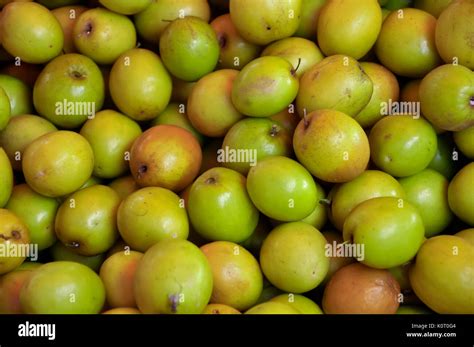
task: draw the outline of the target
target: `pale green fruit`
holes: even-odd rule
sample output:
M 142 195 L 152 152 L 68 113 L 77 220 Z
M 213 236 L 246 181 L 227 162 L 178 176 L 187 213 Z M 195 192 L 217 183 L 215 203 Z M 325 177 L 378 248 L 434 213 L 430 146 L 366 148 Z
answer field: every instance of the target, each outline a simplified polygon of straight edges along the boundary
M 108 10 L 103 8 L 97 8 L 88 10 L 81 14 L 74 26 L 74 43 L 79 52 L 89 57 L 99 64 L 111 64 L 122 54 L 128 50 L 134 48 L 136 44 L 136 32 L 132 22 L 128 17 Z
M 100 3 L 107 8 L 112 11 L 126 15 L 130 15 L 138 13 L 146 9 L 154 0 L 136 0 L 132 1 L 128 0 L 99 0 Z
M 317 203 L 315 209 L 306 217 L 300 220 L 300 221 L 311 225 L 319 230 L 324 226 L 327 220 L 328 205 L 325 192 L 321 185 L 315 181 L 316 188 L 317 190 L 316 195 Z
M 43 135 L 57 130 L 55 126 L 46 119 L 33 115 L 26 114 L 13 117 L 10 121 L 7 126 L 0 134 L 0 144 L 7 154 L 14 170 L 21 170 L 22 155 L 29 143 Z
M 8 96 L 10 103 L 10 117 L 13 117 L 17 115 L 27 114 L 32 112 L 33 108 L 31 95 L 31 91 L 30 87 L 21 80 L 15 77 L 7 75 L 0 74 L 0 86 Z
M 298 113 L 301 117 L 315 110 L 324 109 L 332 109 L 343 112 L 352 117 L 358 114 L 370 101 L 373 91 L 373 83 L 361 66 L 356 60 L 348 56 L 339 55 L 335 55 L 326 58 L 314 65 L 307 71 L 305 72 L 300 81 L 300 86 L 296 101 Z
M 422 113 L 433 125 L 444 130 L 455 131 L 463 130 L 474 125 L 474 72 L 466 67 L 459 65 L 446 64 L 434 69 L 423 78 L 420 86 L 419 93 Z
M 54 261 L 67 261 L 79 263 L 88 267 L 96 272 L 98 272 L 102 263 L 104 262 L 106 256 L 105 253 L 100 254 L 93 256 L 84 256 L 77 253 L 71 248 L 58 241 L 53 246 L 49 248 L 51 256 Z
M 260 56 L 278 56 L 286 59 L 291 63 L 297 76 L 300 77 L 312 66 L 322 60 L 324 57 L 320 50 L 314 42 L 303 38 L 295 37 L 290 37 L 274 42 L 266 47 Z
M 111 70 L 109 82 L 110 93 L 115 105 L 119 108 L 119 110 L 131 118 L 140 121 L 153 119 L 163 111 L 169 102 L 171 95 L 172 84 L 170 76 L 166 70 L 159 56 L 151 51 L 144 49 L 132 49 L 122 55 L 114 64 Z
M 252 233 L 257 225 L 259 216 L 258 211 L 252 203 L 246 190 L 246 180 L 244 176 L 237 172 L 226 168 L 216 167 L 207 171 L 197 178 L 192 185 L 189 195 L 187 206 L 189 217 L 194 230 L 206 239 L 211 240 L 229 241 L 238 243 L 246 240 Z
M 130 176 L 126 176 L 118 178 L 112 181 L 109 185 L 111 188 L 115 190 L 121 199 L 123 200 L 129 195 L 140 188 L 136 181 L 134 180 L 133 176 L 129 175 Z
M 34 2 L 13 2 L 3 7 L 0 23 L 0 30 L 2 38 L 2 45 L 10 54 L 21 59 L 22 61 L 35 64 L 41 64 L 47 62 L 60 54 L 63 47 L 64 37 L 62 29 L 59 23 L 52 13 L 45 7 Z
M 414 7 L 425 11 L 429 13 L 438 18 L 440 14 L 444 11 L 453 0 L 415 0 L 414 3 Z
M 25 313 L 30 314 L 96 314 L 100 312 L 105 301 L 105 288 L 99 276 L 86 266 L 75 262 L 65 261 L 56 261 L 43 265 L 35 270 L 32 275 L 22 288 L 20 295 L 20 299 L 21 305 Z
M 13 186 L 13 172 L 11 164 L 9 159 L 3 148 L 4 147 L 0 147 L 0 172 L 2 178 L 0 182 L 0 208 L 4 207 L 9 199 L 12 192 Z
M 159 39 L 164 29 L 168 26 L 170 22 L 177 18 L 183 18 L 186 16 L 193 16 L 198 17 L 208 22 L 210 18 L 210 8 L 207 0 L 155 0 L 143 11 L 134 16 L 134 20 L 136 28 L 140 35 L 142 37 L 147 41 L 156 45 L 159 43 Z M 133 3 L 128 0 L 123 0 L 129 3 Z
M 0 86 L 0 131 L 4 130 L 8 123 L 10 119 L 11 111 L 10 101 L 5 91 Z
M 294 34 L 294 36 L 303 37 L 312 40 L 317 37 L 317 25 L 320 13 L 322 8 L 328 0 L 303 0 L 301 6 L 301 17 L 299 26 L 297 30 Z
M 412 176 L 403 178 L 399 180 L 406 194 L 406 199 L 417 208 L 422 218 L 425 229 L 425 236 L 430 237 L 443 231 L 449 225 L 453 218 L 453 215 L 448 204 L 448 180 L 442 174 L 430 169 L 426 169 Z
M 248 174 L 247 181 L 247 189 L 252 201 L 259 210 L 268 217 L 281 221 L 297 221 L 310 215 L 315 209 L 317 202 L 317 189 L 314 181 L 311 175 L 302 165 L 295 161 L 286 157 L 278 156 L 270 156 L 258 162 L 257 165 L 251 168 Z
M 217 64 L 219 57 L 219 45 L 216 34 L 210 25 L 200 18 L 194 17 L 177 18 L 165 28 L 161 36 L 159 46 L 161 56 L 166 67 L 174 77 L 187 81 L 195 81 L 214 70 Z
M 14 187 L 12 194 L 6 206 L 6 208 L 15 213 L 25 224 L 28 228 L 31 242 L 38 245 L 38 249 L 41 250 L 48 248 L 56 242 L 56 236 L 54 226 L 54 222 L 59 204 L 58 199 L 43 196 L 37 193 L 26 184 L 19 184 Z
M 366 55 L 375 43 L 381 28 L 382 22 L 382 13 L 377 0 L 351 0 L 339 1 L 329 0 L 326 5 L 322 7 L 317 24 L 317 39 L 320 47 L 326 56 L 337 54 L 345 54 L 357 59 L 359 59 Z
M 81 1 L 79 0 L 38 0 L 37 2 L 50 9 L 59 8 L 57 7 L 72 5 L 76 4 Z M 30 0 L 12 0 L 15 1 L 32 1 Z
M 8 252 L 10 250 L 19 250 L 20 248 L 27 251 L 30 249 L 25 247 L 30 244 L 30 240 L 28 228 L 18 216 L 8 209 L 0 208 L 0 236 L 0 245 L 3 251 L 0 256 L 0 275 L 5 274 L 15 269 L 23 263 L 27 254 L 23 251 L 16 254 Z
M 453 137 L 456 145 L 463 154 L 468 158 L 472 160 L 474 159 L 474 126 L 465 129 L 457 132 L 454 132 Z
M 470 226 L 474 226 L 474 183 L 474 162 L 471 162 L 464 166 L 454 177 L 451 181 L 448 188 L 448 201 L 451 209 L 459 218 Z
M 80 188 L 89 178 L 92 174 L 94 163 L 93 151 L 85 138 L 78 134 L 70 131 L 56 131 L 42 136 L 30 143 L 24 153 L 22 165 L 26 181 L 31 188 L 43 195 L 51 197 L 59 197 L 73 192 Z
M 323 314 L 323 312 L 319 306 L 313 301 L 305 296 L 291 293 L 287 294 L 282 294 L 275 297 L 270 300 L 270 302 L 278 302 L 282 303 L 287 304 L 297 310 L 302 314 Z
M 239 73 L 237 70 L 227 69 L 223 69 L 208 74 L 200 79 L 193 87 L 190 93 L 187 103 L 187 112 L 191 123 L 199 132 L 207 136 L 214 137 L 223 137 L 231 127 L 238 121 L 244 117 L 234 106 L 231 99 L 232 87 L 236 78 Z
M 33 99 L 35 107 L 38 113 L 49 120 L 54 124 L 61 127 L 69 129 L 77 127 L 83 124 L 89 117 L 93 117 L 97 111 L 101 110 L 104 100 L 105 90 L 103 77 L 99 68 L 90 58 L 79 54 L 72 53 L 59 56 L 50 62 L 42 71 L 38 77 L 34 86 L 33 93 Z
M 299 27 L 300 21 L 302 2 L 301 0 L 280 0 L 276 1 L 266 0 L 259 1 L 235 0 L 231 0 L 229 4 L 230 6 L 230 14 L 233 22 L 242 37 L 248 41 L 260 45 L 266 45 L 271 42 L 287 37 L 292 36 Z
M 139 310 L 144 313 L 160 313 L 197 314 L 201 313 L 209 302 L 212 293 L 213 285 L 212 272 L 209 264 L 205 256 L 200 249 L 190 242 L 185 240 L 165 240 L 156 244 L 145 253 L 139 264 L 135 275 L 134 288 L 135 297 Z
M 293 67 L 286 59 L 274 56 L 266 56 L 255 59 L 243 68 L 235 80 L 232 90 L 232 101 L 236 109 L 243 114 L 254 117 L 269 117 L 281 111 L 289 105 L 295 98 L 298 92 L 299 82 Z
M 62 203 L 58 210 L 55 221 L 55 231 L 58 238 L 62 243 L 80 255 L 89 256 L 97 255 L 105 252 L 112 247 L 119 235 L 117 225 L 117 211 L 121 201 L 118 195 L 112 188 L 102 185 L 94 185 L 75 192 Z
M 309 224 L 297 222 L 283 224 L 273 229 L 264 241 L 260 253 L 260 264 L 265 277 L 276 287 L 282 290 L 292 293 L 303 293 L 311 290 L 315 288 L 322 282 L 328 271 L 329 267 L 329 259 L 325 254 L 326 239 L 318 230 Z
M 80 134 L 86 138 L 90 144 L 94 153 L 95 162 L 93 174 L 98 177 L 103 178 L 115 178 L 125 173 L 128 169 L 127 154 L 134 140 L 140 136 L 142 132 L 140 127 L 136 122 L 125 116 L 113 110 L 103 110 L 96 114 L 94 118 L 87 121 L 81 129 Z

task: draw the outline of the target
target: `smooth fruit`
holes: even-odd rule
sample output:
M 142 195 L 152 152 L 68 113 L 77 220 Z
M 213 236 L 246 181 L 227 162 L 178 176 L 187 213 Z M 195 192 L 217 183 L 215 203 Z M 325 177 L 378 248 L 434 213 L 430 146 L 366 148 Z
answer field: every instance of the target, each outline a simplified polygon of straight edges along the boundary
M 4 207 L 7 203 L 12 193 L 13 185 L 14 184 L 13 177 L 13 172 L 11 164 L 9 159 L 3 148 L 4 147 L 0 147 L 0 171 L 2 179 L 0 183 L 0 208 Z
M 472 184 L 474 181 L 474 162 L 470 162 L 459 171 L 458 172 L 451 181 L 448 188 L 448 198 L 449 206 L 456 216 L 469 225 L 474 227 L 474 185 Z
M 289 293 L 291 294 L 282 294 L 275 297 L 270 300 L 270 302 L 278 302 L 282 303 L 287 304 L 292 307 L 298 311 L 302 314 L 323 314 L 323 312 L 320 308 L 315 302 L 308 298 L 302 295 L 295 294 Z
M 6 209 L 0 208 L 0 244 L 3 250 L 2 255 L 0 258 L 0 275 L 10 272 L 22 264 L 25 260 L 26 256 L 30 254 L 28 245 L 30 242 L 29 232 L 27 227 L 17 215 Z

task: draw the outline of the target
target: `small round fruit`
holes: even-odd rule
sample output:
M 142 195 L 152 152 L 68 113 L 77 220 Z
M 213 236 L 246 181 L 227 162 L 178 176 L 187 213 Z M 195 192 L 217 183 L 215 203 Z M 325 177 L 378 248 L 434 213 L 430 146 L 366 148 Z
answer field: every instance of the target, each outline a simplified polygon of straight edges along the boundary
M 0 182 L 0 208 L 4 207 L 7 203 L 12 193 L 14 181 L 12 166 L 11 167 L 10 161 L 2 146 L 0 148 L 0 172 L 2 179 Z
M 249 308 L 255 305 L 261 294 L 263 287 L 263 277 L 257 260 L 244 248 L 234 243 L 225 241 L 212 242 L 201 247 L 201 251 L 205 254 L 213 273 L 213 292 L 211 298 L 211 303 L 225 304 L 241 311 Z
M 3 131 L 7 125 L 10 119 L 11 114 L 11 110 L 10 101 L 5 91 L 0 86 L 0 131 Z
M 0 257 L 0 275 L 10 272 L 22 264 L 29 253 L 29 246 L 30 240 L 28 228 L 16 214 L 6 209 L 0 208 L 0 243 L 3 251 Z M 9 250 L 13 251 L 11 255 Z M 14 256 L 15 252 L 17 256 Z
M 151 247 L 144 255 L 137 267 L 134 284 L 135 297 L 139 310 L 144 313 L 159 313 L 198 314 L 202 312 L 210 300 L 213 286 L 212 271 L 206 258 L 197 246 L 185 240 L 164 240 Z
M 456 216 L 469 225 L 474 227 L 474 183 L 474 162 L 471 162 L 462 168 L 454 177 L 451 181 L 448 188 L 448 198 L 449 206 Z
M 400 286 L 388 270 L 381 270 L 368 267 L 359 263 L 355 263 L 344 267 L 337 271 L 331 279 L 325 288 L 322 303 L 323 309 L 326 314 L 395 314 L 399 306 Z
M 33 112 L 33 107 L 31 99 L 31 87 L 24 82 L 20 79 L 10 75 L 4 74 L 0 74 L 0 87 L 4 90 L 8 97 L 10 102 L 10 119 L 18 115 L 27 114 Z
M 67 198 L 60 206 L 57 213 L 55 223 L 55 231 L 59 240 L 78 254 L 86 256 L 93 256 L 105 252 L 112 247 L 118 237 L 117 221 L 117 210 L 120 203 L 120 199 L 117 194 L 112 188 L 102 185 L 94 185 L 89 187 L 79 190 Z
M 321 283 L 329 269 L 329 260 L 325 254 L 326 239 L 318 230 L 308 224 L 300 222 L 289 223 L 283 224 L 273 229 L 264 241 L 260 253 L 260 261 L 261 267 L 265 276 L 273 285 L 282 290 L 292 293 L 303 293 L 311 290 L 315 288 Z
M 104 286 L 98 275 L 86 266 L 78 263 L 66 261 L 58 261 L 46 264 L 38 268 L 34 272 L 22 289 L 20 295 L 20 299 L 21 305 L 25 313 L 30 314 L 96 314 L 100 312 L 103 306 L 105 299 L 105 291 Z
M 293 146 L 298 159 L 315 177 L 328 182 L 347 182 L 360 175 L 366 168 L 369 161 L 370 153 L 369 142 L 364 131 L 357 121 L 342 112 L 331 110 L 319 110 L 311 113 L 298 123 L 293 139 Z
M 469 159 L 474 160 L 474 125 L 460 131 L 454 132 L 453 137 L 454 141 L 461 152 Z
M 219 304 L 210 304 L 208 305 L 207 305 L 202 313 L 203 314 L 218 314 L 216 315 L 223 314 L 238 314 L 242 313 L 240 312 L 234 308 L 227 305 Z
M 137 267 L 139 262 L 144 257 L 142 253 L 134 251 L 126 251 L 124 252 L 117 252 L 105 260 L 100 269 L 100 277 L 105 287 L 107 303 L 112 307 L 116 308 L 123 307 L 135 307 L 136 305 L 133 289 L 134 280 Z
M 431 125 L 425 120 L 421 118 L 417 118 L 407 115 L 394 115 L 384 117 L 374 125 L 369 134 L 369 139 L 372 161 L 383 171 L 393 176 L 400 177 L 410 176 L 419 172 L 426 168 L 434 157 L 436 152 L 437 144 L 437 140 L 436 133 Z
M 287 294 L 282 294 L 275 297 L 270 300 L 270 302 L 278 302 L 282 303 L 287 304 L 292 307 L 298 311 L 302 314 L 323 314 L 323 312 L 320 308 L 315 302 L 308 298 L 302 295 L 294 294 L 291 293 Z
M 317 189 L 311 174 L 299 163 L 286 157 L 278 156 L 270 156 L 260 161 L 250 169 L 247 179 L 247 190 L 250 197 L 255 206 L 264 214 L 269 217 L 281 221 L 296 221 L 305 218 L 314 211 L 317 203 Z
M 198 141 L 190 132 L 177 126 L 167 125 L 158 125 L 150 128 L 137 138 L 133 144 L 130 151 L 130 169 L 134 178 L 140 186 L 158 186 L 175 191 L 181 191 L 193 181 L 198 174 L 202 158 L 202 152 Z
M 300 314 L 300 312 L 295 308 L 288 304 L 279 302 L 268 301 L 261 304 L 255 306 L 245 312 L 245 314 L 267 314 L 265 315 L 272 314 Z
M 120 234 L 126 243 L 133 249 L 143 252 L 158 242 L 167 239 L 186 239 L 188 236 L 189 228 L 188 219 L 185 208 L 178 196 L 174 193 L 166 189 L 158 187 L 147 187 L 136 191 L 127 196 L 120 205 L 117 216 L 117 221 Z
M 119 13 L 126 15 L 130 15 L 138 13 L 146 9 L 154 0 L 136 0 L 132 1 L 126 0 L 100 0 L 99 2 L 104 6 L 110 10 Z
M 207 171 L 197 178 L 193 184 L 190 191 L 187 205 L 189 217 L 192 225 L 196 232 L 205 238 L 209 240 L 229 241 L 238 243 L 246 240 L 252 233 L 257 225 L 259 216 L 258 211 L 252 203 L 246 189 L 246 180 L 244 176 L 235 171 L 225 168 L 216 167 Z
M 365 201 L 356 206 L 345 220 L 343 231 L 344 240 L 363 247 L 363 258 L 361 262 L 370 267 L 384 269 L 402 265 L 414 257 L 424 240 L 424 228 L 423 221 L 416 207 L 401 198 L 389 197 L 377 197 Z
M 469 242 L 474 246 L 474 228 L 468 228 L 470 229 L 465 229 L 456 233 L 455 236 L 461 237 Z
M 409 273 L 410 282 L 414 291 L 418 298 L 431 309 L 440 314 L 474 314 L 474 277 L 469 274 L 474 273 L 474 246 L 467 241 L 460 237 L 448 235 L 442 235 L 430 238 L 422 246 L 417 255 L 416 260 Z
M 106 257 L 104 253 L 93 256 L 84 256 L 77 253 L 71 248 L 64 245 L 62 242 L 58 241 L 53 246 L 49 248 L 50 254 L 54 261 L 66 261 L 79 263 L 88 267 L 94 271 L 94 272 L 98 272 L 102 263 L 103 263 Z
M 124 176 L 116 179 L 112 181 L 109 185 L 112 189 L 114 189 L 121 199 L 122 200 L 126 198 L 129 195 L 140 188 L 132 176 L 128 175 L 130 176 Z

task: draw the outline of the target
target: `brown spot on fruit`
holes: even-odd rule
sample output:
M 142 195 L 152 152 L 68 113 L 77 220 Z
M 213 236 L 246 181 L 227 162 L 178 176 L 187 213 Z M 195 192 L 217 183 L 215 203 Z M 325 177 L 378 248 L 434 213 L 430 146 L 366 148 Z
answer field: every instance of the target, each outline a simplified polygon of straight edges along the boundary
M 11 233 L 12 237 L 15 239 L 19 239 L 21 238 L 21 234 L 20 231 L 16 230 L 13 230 Z

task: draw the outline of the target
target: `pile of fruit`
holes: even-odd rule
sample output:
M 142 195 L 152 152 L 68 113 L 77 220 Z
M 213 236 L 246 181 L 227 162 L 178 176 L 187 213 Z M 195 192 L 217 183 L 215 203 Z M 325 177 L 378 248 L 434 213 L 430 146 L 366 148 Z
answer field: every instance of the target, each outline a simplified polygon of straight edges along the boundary
M 474 0 L 77 0 L 0 0 L 0 313 L 261 313 L 290 314 L 305 313 L 474 313 L 474 12 Z

